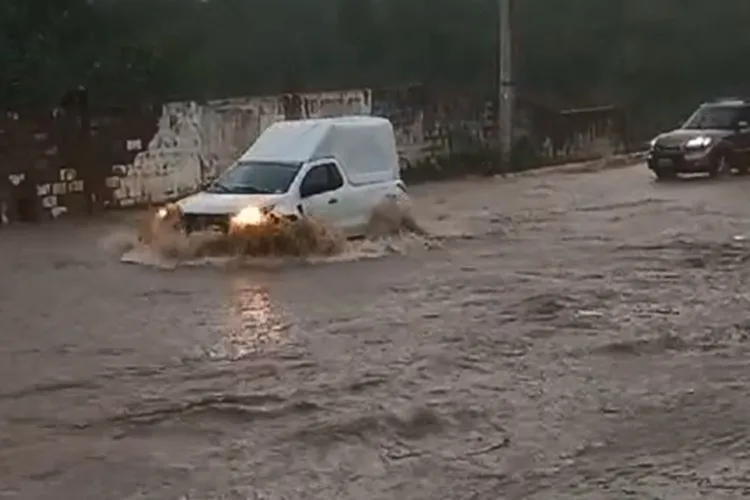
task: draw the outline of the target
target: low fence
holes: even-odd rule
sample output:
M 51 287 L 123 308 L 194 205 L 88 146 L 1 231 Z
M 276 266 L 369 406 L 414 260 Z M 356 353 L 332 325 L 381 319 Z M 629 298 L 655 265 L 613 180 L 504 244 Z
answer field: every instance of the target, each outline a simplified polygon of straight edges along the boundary
M 105 207 L 121 207 L 162 202 L 190 192 L 225 169 L 273 122 L 286 119 L 358 114 L 385 116 L 394 124 L 403 175 L 408 180 L 435 178 L 488 170 L 497 166 L 496 103 L 475 91 L 461 92 L 433 89 L 418 84 L 382 89 L 364 89 L 215 100 L 204 103 L 180 102 L 137 108 L 93 109 L 86 105 L 85 93 L 68 95 L 60 107 L 41 113 L 9 112 L 0 117 L 0 222 L 41 220 L 67 213 L 90 213 Z M 515 134 L 514 164 L 519 168 L 602 156 L 627 150 L 624 115 L 618 108 L 608 107 L 557 111 L 519 95 Z

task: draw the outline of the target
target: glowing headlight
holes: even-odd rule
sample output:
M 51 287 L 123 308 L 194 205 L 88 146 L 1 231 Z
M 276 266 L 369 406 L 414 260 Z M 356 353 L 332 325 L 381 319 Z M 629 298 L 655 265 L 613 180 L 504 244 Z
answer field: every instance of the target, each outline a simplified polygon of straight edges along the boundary
M 649 143 L 649 147 L 652 149 L 656 146 L 657 140 L 657 138 L 653 138 Z
M 158 209 L 157 213 L 157 217 L 161 219 L 165 219 L 169 214 L 169 210 L 165 207 L 162 207 Z
M 231 221 L 234 224 L 241 226 L 258 225 L 262 223 L 264 219 L 264 212 L 260 208 L 253 206 L 248 206 L 243 209 L 234 216 Z
M 689 140 L 686 145 L 689 148 L 697 148 L 708 147 L 712 141 L 710 137 L 703 136 L 699 136 Z

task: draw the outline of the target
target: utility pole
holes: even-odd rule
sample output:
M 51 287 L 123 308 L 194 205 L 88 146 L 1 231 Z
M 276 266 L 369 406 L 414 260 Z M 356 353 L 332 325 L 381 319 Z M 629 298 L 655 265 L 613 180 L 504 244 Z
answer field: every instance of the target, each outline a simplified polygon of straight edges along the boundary
M 499 29 L 498 66 L 499 71 L 498 80 L 498 128 L 502 160 L 502 171 L 507 171 L 510 165 L 511 153 L 513 142 L 513 108 L 515 96 L 512 69 L 512 40 L 513 36 L 512 29 L 512 0 L 498 0 Z

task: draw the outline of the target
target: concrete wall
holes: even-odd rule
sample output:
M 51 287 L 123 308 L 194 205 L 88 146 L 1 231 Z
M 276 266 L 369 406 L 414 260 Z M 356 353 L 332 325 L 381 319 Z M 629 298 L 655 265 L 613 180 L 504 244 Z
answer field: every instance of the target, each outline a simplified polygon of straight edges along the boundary
M 263 130 L 276 121 L 292 118 L 307 118 L 354 114 L 369 114 L 371 109 L 369 91 L 356 90 L 322 93 L 239 98 L 210 101 L 203 104 L 192 102 L 169 103 L 163 106 L 156 133 L 129 165 L 115 165 L 110 172 L 109 184 L 118 186 L 114 194 L 113 204 L 124 205 L 164 201 L 192 191 L 204 180 L 213 178 L 225 169 L 250 146 Z
M 232 163 L 266 127 L 277 120 L 333 116 L 348 114 L 373 114 L 389 118 L 394 124 L 401 163 L 406 178 L 414 179 L 454 174 L 456 170 L 472 167 L 467 162 L 488 162 L 496 137 L 495 120 L 492 103 L 468 94 L 430 91 L 423 86 L 406 86 L 392 89 L 372 90 L 368 89 L 216 100 L 200 104 L 194 102 L 172 103 L 163 106 L 156 134 L 130 165 L 121 165 L 112 171 L 111 185 L 119 184 L 112 201 L 118 205 L 162 201 L 193 191 L 202 181 L 215 177 Z M 580 159 L 609 154 L 622 149 L 622 141 L 615 128 L 611 113 L 599 113 L 587 120 L 580 120 L 580 114 L 539 110 L 521 99 L 516 136 L 531 141 L 532 157 L 528 162 L 547 162 Z
M 498 157 L 495 104 L 477 91 L 438 90 L 419 85 L 379 89 L 362 89 L 226 99 L 206 102 L 177 102 L 139 109 L 90 110 L 83 107 L 60 108 L 36 115 L 10 113 L 0 119 L 0 219 L 40 219 L 67 212 L 91 211 L 99 206 L 119 207 L 162 202 L 190 192 L 228 167 L 271 124 L 278 120 L 356 114 L 386 116 L 394 124 L 403 176 L 407 181 L 457 175 L 490 168 Z M 540 164 L 591 158 L 621 151 L 626 147 L 623 115 L 614 108 L 560 111 L 541 106 L 520 95 L 515 127 L 519 166 L 527 167 Z

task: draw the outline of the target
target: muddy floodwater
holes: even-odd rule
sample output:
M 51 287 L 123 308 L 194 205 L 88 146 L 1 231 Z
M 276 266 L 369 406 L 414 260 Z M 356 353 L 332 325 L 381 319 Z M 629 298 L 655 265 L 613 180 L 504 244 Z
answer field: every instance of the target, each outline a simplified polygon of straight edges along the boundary
M 300 262 L 275 258 L 239 263 L 204 261 L 171 265 L 133 256 L 123 264 L 113 242 L 128 225 L 129 214 L 0 231 L 0 499 L 46 500 L 383 499 L 435 500 L 474 499 L 750 499 L 750 227 L 749 178 L 655 183 L 643 165 L 595 173 L 553 173 L 493 181 L 464 181 L 420 186 L 412 189 L 417 220 L 433 235 L 358 242 L 337 255 Z

